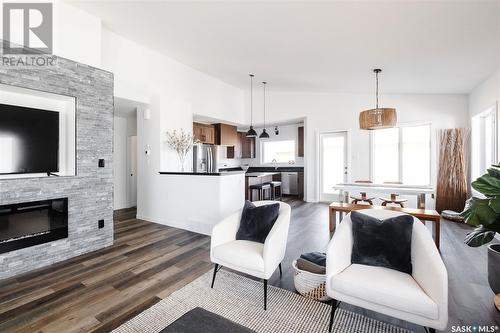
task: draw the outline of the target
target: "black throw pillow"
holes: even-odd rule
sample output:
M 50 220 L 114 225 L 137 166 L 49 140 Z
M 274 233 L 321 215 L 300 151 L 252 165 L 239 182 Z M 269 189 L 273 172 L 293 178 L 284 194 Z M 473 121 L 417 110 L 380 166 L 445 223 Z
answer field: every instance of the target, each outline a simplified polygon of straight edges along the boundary
M 378 219 L 359 212 L 353 211 L 351 213 L 353 240 L 353 245 L 351 259 L 352 264 L 362 264 L 366 265 L 384 267 L 410 274 L 412 273 L 411 254 L 411 244 L 413 224 L 414 218 L 409 215 L 402 215 L 383 220 Z
M 256 206 L 251 202 L 247 200 L 243 209 L 239 228 L 236 235 L 236 240 L 247 240 L 257 242 L 264 243 L 267 237 L 278 217 L 280 207 L 279 203 L 259 206 Z

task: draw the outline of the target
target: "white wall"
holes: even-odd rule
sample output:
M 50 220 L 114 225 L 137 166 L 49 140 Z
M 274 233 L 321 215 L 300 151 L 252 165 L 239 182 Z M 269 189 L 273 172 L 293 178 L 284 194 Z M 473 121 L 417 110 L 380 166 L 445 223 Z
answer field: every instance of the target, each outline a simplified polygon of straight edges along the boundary
M 115 96 L 147 104 L 152 113 L 149 121 L 143 118 L 143 108 L 138 108 L 137 130 L 138 134 L 138 203 L 138 216 L 146 216 L 156 221 L 163 221 L 166 217 L 163 212 L 165 184 L 160 178 L 159 171 L 179 171 L 179 164 L 176 153 L 170 150 L 164 143 L 165 131 L 182 128 L 188 131 L 192 130 L 193 113 L 200 115 L 236 123 L 243 123 L 245 118 L 243 111 L 243 91 L 184 65 L 107 30 L 103 28 L 102 43 L 102 67 L 114 73 L 115 81 Z M 186 200 L 186 211 L 191 203 Z M 146 149 L 151 151 L 150 155 L 145 154 Z M 188 166 L 192 161 L 187 161 Z
M 470 93 L 469 98 L 469 116 L 471 117 L 482 112 L 491 107 L 495 105 L 500 99 L 500 69 L 495 72 L 479 85 Z
M 100 67 L 101 63 L 101 33 L 102 25 L 100 19 L 80 9 L 70 5 L 60 0 L 56 0 L 53 4 L 53 54 L 82 63 L 96 67 Z
M 286 140 L 296 140 L 296 156 L 298 151 L 298 130 L 299 124 L 294 125 L 288 125 L 278 126 L 279 130 L 279 135 L 275 136 L 274 125 L 269 125 L 266 130 L 270 137 L 269 139 L 263 139 L 266 141 L 270 141 L 277 140 L 275 141 Z M 256 140 L 256 157 L 252 159 L 242 159 L 241 162 L 242 163 L 248 164 L 253 167 L 266 166 L 270 166 L 261 164 L 261 145 L 263 140 L 257 137 Z M 295 156 L 295 164 L 291 165 L 287 164 L 277 164 L 277 166 L 283 166 L 304 167 L 304 157 Z M 262 127 L 256 127 L 255 129 L 259 136 L 262 132 Z M 302 123 L 300 126 L 304 126 Z
M 359 112 L 373 107 L 374 98 L 373 94 L 321 93 L 304 93 L 270 92 L 269 97 L 269 108 L 268 123 L 280 122 L 292 119 L 305 118 L 305 148 L 307 157 L 305 161 L 306 201 L 317 201 L 317 170 L 318 166 L 317 137 L 318 133 L 323 131 L 346 130 L 350 131 L 351 149 L 351 171 L 350 176 L 351 180 L 362 179 L 369 179 L 370 174 L 369 151 L 369 131 L 359 130 L 358 123 Z M 382 95 L 381 100 L 382 105 L 397 108 L 399 122 L 418 122 L 425 121 L 432 122 L 434 129 L 462 127 L 467 125 L 468 105 L 468 97 L 464 95 Z M 433 153 L 433 175 L 435 176 L 436 162 L 435 153 Z M 257 96 L 254 100 L 254 105 L 259 105 L 261 96 Z

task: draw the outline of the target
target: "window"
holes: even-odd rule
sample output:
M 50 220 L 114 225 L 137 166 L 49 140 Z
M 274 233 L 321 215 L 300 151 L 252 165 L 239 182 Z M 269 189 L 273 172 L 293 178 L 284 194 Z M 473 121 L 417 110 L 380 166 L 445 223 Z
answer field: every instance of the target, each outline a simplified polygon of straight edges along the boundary
M 430 168 L 431 144 L 430 139 L 431 127 L 429 123 L 425 125 L 407 126 L 372 131 L 371 159 L 372 181 L 380 184 L 386 182 L 396 182 L 408 185 L 430 185 L 431 172 Z
M 496 115 L 497 117 L 496 107 L 493 107 L 473 117 L 472 118 L 472 166 L 471 175 L 473 180 L 485 173 L 487 168 L 496 162 L 497 153 L 496 148 L 497 144 L 496 129 Z
M 281 141 L 262 141 L 261 147 L 262 151 L 262 164 L 283 163 L 287 163 L 290 161 L 295 161 L 295 151 L 296 147 L 295 140 L 285 140 Z

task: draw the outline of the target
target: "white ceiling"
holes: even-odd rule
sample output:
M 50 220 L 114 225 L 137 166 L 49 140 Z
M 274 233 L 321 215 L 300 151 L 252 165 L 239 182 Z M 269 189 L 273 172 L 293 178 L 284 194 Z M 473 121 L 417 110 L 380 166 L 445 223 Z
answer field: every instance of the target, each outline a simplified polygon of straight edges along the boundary
M 78 1 L 72 3 L 101 18 L 106 27 L 128 38 L 159 51 L 183 63 L 238 87 L 248 88 L 248 72 L 256 73 L 256 81 L 269 80 L 269 89 L 288 90 L 351 92 L 369 92 L 373 90 L 372 67 L 384 68 L 381 78 L 381 93 L 467 93 L 500 66 L 500 1 L 469 0 L 465 1 L 374 1 L 234 1 Z

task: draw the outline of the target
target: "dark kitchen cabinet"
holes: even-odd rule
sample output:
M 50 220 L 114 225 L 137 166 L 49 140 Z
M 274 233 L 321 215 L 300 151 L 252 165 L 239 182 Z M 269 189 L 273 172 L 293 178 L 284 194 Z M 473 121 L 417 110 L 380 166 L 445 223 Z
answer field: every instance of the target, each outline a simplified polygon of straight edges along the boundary
M 239 145 L 238 149 L 240 149 L 240 158 L 255 158 L 256 151 L 255 146 L 256 148 L 255 138 L 250 138 L 246 137 L 246 133 L 244 132 L 238 132 L 238 141 L 242 143 Z
M 298 196 L 302 201 L 304 198 L 304 172 L 299 172 L 297 177 L 298 181 L 297 187 L 298 189 Z
M 237 135 L 238 137 L 237 127 L 231 125 L 219 123 L 214 125 L 215 133 L 215 144 L 217 145 L 230 146 L 236 146 L 237 144 Z
M 304 128 L 305 127 L 301 126 L 299 127 L 298 128 L 298 153 L 298 157 L 304 157 Z

